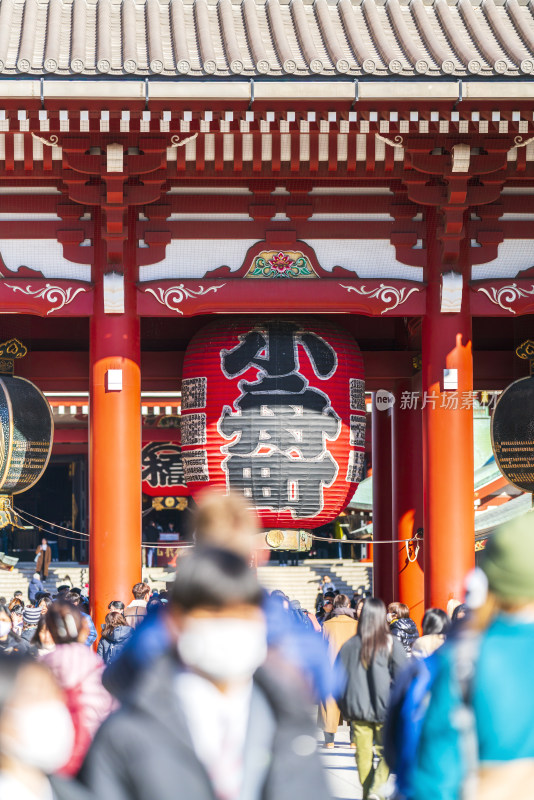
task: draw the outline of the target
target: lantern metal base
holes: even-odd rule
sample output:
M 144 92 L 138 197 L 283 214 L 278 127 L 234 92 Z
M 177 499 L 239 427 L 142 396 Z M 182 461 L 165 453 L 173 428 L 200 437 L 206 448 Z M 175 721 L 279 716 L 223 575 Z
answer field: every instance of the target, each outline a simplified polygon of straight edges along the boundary
M 12 498 L 8 495 L 0 494 L 0 529 L 1 529 L 9 525 L 19 528 L 23 528 L 24 526 L 20 518 L 14 510 L 12 504 Z
M 309 531 L 288 529 L 272 529 L 264 533 L 264 539 L 267 549 L 300 552 L 310 552 L 312 545 L 312 535 Z

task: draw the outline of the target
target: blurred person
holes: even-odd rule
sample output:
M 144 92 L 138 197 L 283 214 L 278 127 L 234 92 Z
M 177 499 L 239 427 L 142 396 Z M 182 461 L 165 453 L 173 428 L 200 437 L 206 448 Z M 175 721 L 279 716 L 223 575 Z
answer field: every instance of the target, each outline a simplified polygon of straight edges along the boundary
M 82 786 L 52 775 L 60 769 L 68 758 L 73 745 L 74 733 L 70 714 L 66 708 L 60 691 L 51 674 L 44 666 L 25 657 L 8 657 L 0 655 L 0 797 L 4 800 L 88 800 L 90 796 Z
M 442 646 L 446 640 L 450 627 L 450 621 L 447 615 L 442 609 L 436 608 L 431 608 L 426 610 L 422 623 L 422 629 L 423 635 L 414 642 L 411 653 L 419 658 L 425 658 L 429 656 Z
M 50 608 L 44 618 L 48 630 L 55 645 L 55 649 L 42 657 L 42 661 L 51 671 L 65 694 L 65 699 L 73 721 L 75 733 L 75 741 L 71 757 L 61 773 L 72 777 L 77 774 L 97 729 L 115 707 L 113 699 L 102 685 L 102 676 L 104 665 L 100 657 L 86 643 L 89 633 L 89 625 L 77 606 L 65 601 L 57 601 Z
M 155 520 L 150 520 L 147 525 L 143 530 L 142 538 L 142 542 L 152 546 L 145 548 L 146 556 L 146 566 L 149 568 L 153 567 L 154 561 L 154 557 L 157 551 L 157 545 L 162 528 Z
M 41 614 L 40 609 L 32 606 L 26 606 L 23 611 L 23 629 L 20 637 L 29 643 L 34 636 Z
M 340 650 L 338 659 L 345 669 L 347 677 L 346 688 L 337 701 L 343 716 L 351 722 L 352 741 L 356 744 L 356 762 L 363 791 L 363 800 L 383 800 L 385 785 L 389 776 L 389 769 L 385 761 L 383 751 L 383 731 L 392 684 L 406 662 L 406 654 L 399 640 L 392 635 L 386 617 L 386 607 L 379 598 L 367 598 L 358 623 L 357 634 L 346 642 Z M 375 753 L 377 758 L 376 767 L 374 761 Z
M 28 588 L 28 598 L 30 603 L 34 605 L 36 601 L 36 597 L 38 593 L 42 594 L 46 593 L 41 577 L 37 570 L 33 575 L 33 576 L 29 583 Z
M 299 625 L 304 626 L 307 630 L 312 631 L 316 629 L 307 611 L 303 609 L 299 600 L 291 600 L 289 603 L 290 612 L 294 621 Z
M 463 602 L 455 607 L 452 613 L 451 618 L 451 624 L 455 625 L 466 618 L 468 611 L 467 607 Z
M 164 607 L 164 603 L 160 598 L 159 594 L 152 594 L 152 595 L 147 604 L 147 615 L 153 614 L 160 610 Z
M 534 795 L 534 701 L 531 664 L 534 657 L 534 560 L 533 513 L 529 512 L 515 522 L 501 528 L 489 538 L 479 563 L 487 578 L 488 598 L 435 654 L 436 673 L 422 730 L 414 775 L 413 800 L 453 800 L 466 795 L 476 785 L 476 800 L 533 799 Z
M 83 769 L 81 778 L 97 796 L 110 800 L 176 800 L 177 795 L 198 800 L 258 798 L 265 800 L 293 800 L 298 797 L 316 800 L 328 799 L 324 776 L 316 751 L 314 731 L 307 706 L 297 687 L 283 682 L 263 665 L 267 655 L 267 628 L 262 609 L 263 593 L 252 571 L 239 555 L 223 549 L 201 548 L 179 561 L 176 581 L 172 590 L 168 621 L 172 639 L 172 647 L 145 671 L 119 711 L 111 716 L 98 732 Z
M 120 613 L 123 613 L 125 609 L 125 604 L 124 602 L 119 600 L 114 600 L 116 601 L 111 601 L 108 605 L 108 611 L 116 611 Z
M 355 607 L 355 617 L 358 621 L 360 617 L 367 598 L 364 596 L 358 598 L 358 600 Z
M 0 605 L 0 653 L 5 654 L 25 654 L 30 650 L 30 646 L 28 642 L 13 631 L 12 624 L 11 615 L 8 607 L 4 605 Z
M 290 611 L 290 599 L 282 590 L 276 589 L 271 592 L 270 597 L 271 599 L 280 604 L 282 608 L 286 611 Z
M 133 633 L 133 629 L 128 625 L 124 616 L 119 612 L 113 611 L 106 614 L 105 623 L 97 649 L 97 653 L 103 660 L 106 665 L 112 662 L 120 653 Z
M 38 659 L 39 658 L 54 650 L 56 645 L 50 632 L 47 627 L 45 617 L 43 614 L 39 620 L 35 633 L 31 640 L 31 645 L 35 648 Z
M 333 665 L 343 645 L 351 638 L 356 635 L 358 624 L 354 617 L 354 613 L 350 606 L 350 599 L 345 595 L 341 594 L 335 598 L 331 615 L 323 624 L 323 634 L 328 643 L 329 655 Z M 319 726 L 324 732 L 324 742 L 326 748 L 333 749 L 335 744 L 335 734 L 339 726 L 343 721 L 341 713 L 336 701 L 333 697 L 329 697 L 326 702 L 319 707 Z
M 37 598 L 36 606 L 38 607 L 42 615 L 46 614 L 46 613 L 51 604 L 52 605 L 53 601 L 51 597 L 47 592 Z
M 21 603 L 19 604 L 23 604 L 23 593 L 21 590 L 17 590 L 13 593 L 13 597 L 10 603 L 10 605 L 15 601 Z
M 284 665 L 290 663 L 316 697 L 325 698 L 338 690 L 342 680 L 342 673 L 336 668 L 332 669 L 323 638 L 295 621 L 289 610 L 289 599 L 283 592 L 274 591 L 270 596 L 264 591 L 264 609 L 268 626 L 268 643 L 272 653 L 278 652 Z M 200 494 L 197 499 L 199 505 L 195 517 L 195 540 L 199 546 L 217 545 L 238 554 L 250 564 L 267 555 L 268 551 L 256 549 L 258 522 L 256 515 L 248 506 L 242 496 L 211 491 Z M 106 670 L 103 678 L 105 686 L 120 700 L 140 676 L 170 644 L 168 630 L 165 624 L 165 609 L 151 616 L 137 628 L 121 654 Z
M 318 633 L 322 633 L 322 628 L 319 622 L 315 613 L 310 611 L 306 609 L 302 609 L 303 612 L 309 620 L 314 631 Z
M 232 493 L 227 495 L 211 489 L 201 493 L 196 497 L 197 507 L 194 519 L 194 540 L 196 544 L 230 549 L 242 556 L 250 564 L 256 557 L 263 561 L 268 557 L 269 551 L 256 548 L 257 536 L 259 532 L 259 524 L 257 516 L 248 506 L 244 498 L 240 495 Z
M 456 608 L 461 605 L 461 601 L 457 599 L 453 598 L 450 598 L 447 604 L 446 612 L 449 618 L 452 620 L 452 617 Z
M 330 618 L 331 613 L 334 607 L 333 599 L 328 598 L 324 603 L 321 610 L 317 615 L 317 618 L 321 626 L 324 626 L 325 621 Z
M 194 517 L 194 527 L 193 538 L 199 544 L 226 547 L 239 554 L 249 563 L 253 562 L 255 547 L 255 536 L 259 531 L 257 517 L 249 508 L 241 495 L 226 495 L 221 492 L 209 490 L 199 494 L 196 499 L 197 506 Z M 171 641 L 163 609 L 135 628 L 134 633 L 118 658 L 109 665 L 103 676 L 104 684 L 115 697 L 122 699 L 145 669 L 170 646 Z
M 147 614 L 147 605 L 151 590 L 147 583 L 142 582 L 135 584 L 132 588 L 132 592 L 134 599 L 124 610 L 124 615 L 126 622 L 131 628 L 135 628 L 143 621 Z
M 388 605 L 387 612 L 387 617 L 392 635 L 398 638 L 407 654 L 411 654 L 412 648 L 414 643 L 419 636 L 419 632 L 415 623 L 409 616 L 409 609 L 407 605 L 399 602 L 393 602 Z
M 86 622 L 87 628 L 87 637 L 85 640 L 85 644 L 87 647 L 91 647 L 98 637 L 97 631 L 91 616 L 86 610 L 86 606 L 81 595 L 81 590 L 74 589 L 65 594 L 63 597 L 64 602 L 70 603 L 76 607 Z
M 323 575 L 320 585 L 320 589 L 325 596 L 328 592 L 335 593 L 336 589 L 335 585 L 332 581 L 331 577 L 328 575 Z
M 40 576 L 41 580 L 46 580 L 48 577 L 49 567 L 51 560 L 51 550 L 45 537 L 43 537 L 39 546 L 37 547 L 35 560 L 36 566 L 36 571 Z
M 11 619 L 13 632 L 20 636 L 21 636 L 23 628 L 23 614 L 24 608 L 23 604 L 16 603 L 10 604 L 9 608 Z

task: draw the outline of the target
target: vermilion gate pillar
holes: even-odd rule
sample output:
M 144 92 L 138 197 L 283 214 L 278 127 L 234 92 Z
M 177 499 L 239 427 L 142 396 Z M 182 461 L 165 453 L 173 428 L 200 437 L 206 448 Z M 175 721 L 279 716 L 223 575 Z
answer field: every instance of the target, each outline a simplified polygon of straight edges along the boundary
M 102 276 L 98 275 L 96 284 L 94 313 L 90 325 L 90 416 L 89 439 L 90 530 L 90 598 L 92 614 L 98 631 L 106 615 L 108 602 L 117 599 L 130 603 L 132 586 L 141 579 L 141 407 L 140 384 L 140 324 L 135 305 L 135 282 L 125 277 L 125 291 L 124 314 L 104 314 Z
M 392 417 L 392 488 L 393 538 L 400 540 L 411 539 L 419 528 L 423 528 L 423 484 L 421 403 L 417 393 L 412 392 L 412 382 L 408 380 L 398 383 Z M 399 543 L 394 547 L 394 582 L 396 598 L 409 607 L 411 616 L 417 624 L 421 624 L 424 608 L 423 549 L 419 546 Z
M 440 311 L 441 273 L 448 270 L 442 267 L 437 233 L 435 212 L 429 209 L 427 236 L 428 265 L 427 313 L 423 320 L 422 336 L 423 444 L 424 478 L 425 605 L 445 609 L 450 598 L 462 599 L 465 576 L 474 565 L 474 473 L 472 396 L 473 386 L 472 336 L 469 303 L 469 275 L 464 273 L 464 287 L 461 310 L 457 313 L 445 314 Z M 444 369 L 457 370 L 448 377 L 453 380 L 457 377 L 457 388 L 444 389 Z
M 373 542 L 385 541 L 389 542 L 393 539 L 392 532 L 392 461 L 391 438 L 391 408 L 376 408 L 376 392 L 373 396 L 372 417 L 372 477 L 373 499 Z M 387 604 L 394 600 L 393 572 L 393 544 L 375 544 L 373 548 L 373 595 L 379 597 Z

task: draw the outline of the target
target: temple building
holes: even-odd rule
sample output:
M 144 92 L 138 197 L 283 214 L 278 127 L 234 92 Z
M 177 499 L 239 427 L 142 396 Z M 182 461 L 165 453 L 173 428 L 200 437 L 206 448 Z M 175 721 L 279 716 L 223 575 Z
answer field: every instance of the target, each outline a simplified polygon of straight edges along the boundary
M 158 420 L 181 414 L 184 359 L 192 338 L 213 322 L 235 326 L 242 314 L 259 325 L 295 323 L 303 313 L 312 331 L 331 324 L 360 347 L 367 393 L 374 393 L 370 437 L 374 532 L 375 592 L 385 598 L 441 607 L 461 594 L 464 577 L 475 561 L 475 503 L 503 490 L 496 473 L 474 493 L 474 412 L 529 369 L 514 351 L 531 334 L 529 315 L 534 311 L 534 33 L 532 5 L 521 0 L 314 0 L 0 0 L 0 295 L 3 340 L 21 339 L 31 352 L 15 369 L 48 394 L 58 421 L 51 470 L 75 460 L 81 487 L 88 476 L 91 599 L 98 624 L 111 598 L 127 597 L 141 573 L 142 481 L 153 482 L 153 443 L 178 441 Z M 329 381 L 328 355 L 299 333 L 299 352 L 313 356 L 318 381 Z M 188 467 L 198 480 L 205 462 L 188 454 Z M 364 468 L 360 456 L 350 462 L 350 484 Z M 323 436 L 336 438 L 333 415 Z M 423 542 L 404 544 L 421 528 Z

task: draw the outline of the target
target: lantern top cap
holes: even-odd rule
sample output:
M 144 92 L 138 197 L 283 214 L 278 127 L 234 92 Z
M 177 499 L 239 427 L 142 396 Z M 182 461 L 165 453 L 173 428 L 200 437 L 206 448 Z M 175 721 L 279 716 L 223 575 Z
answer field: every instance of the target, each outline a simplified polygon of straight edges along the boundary
M 14 370 L 14 361 L 26 357 L 27 349 L 17 338 L 13 338 L 0 344 L 0 374 L 13 374 Z

